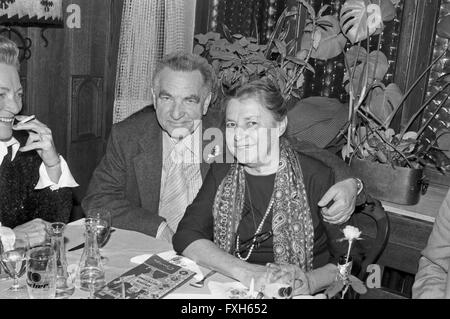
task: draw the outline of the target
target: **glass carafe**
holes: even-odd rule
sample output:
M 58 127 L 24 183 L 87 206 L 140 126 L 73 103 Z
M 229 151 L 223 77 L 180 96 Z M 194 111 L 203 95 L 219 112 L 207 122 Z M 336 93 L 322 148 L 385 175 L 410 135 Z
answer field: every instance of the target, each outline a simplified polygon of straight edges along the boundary
M 85 246 L 79 263 L 77 281 L 79 283 L 80 289 L 91 291 L 91 298 L 94 291 L 97 291 L 105 285 L 105 276 L 97 240 L 97 226 L 91 223 L 85 223 Z
M 65 247 L 64 240 L 64 236 L 65 224 L 61 222 L 52 223 L 48 229 L 48 233 L 50 237 L 52 246 L 55 251 L 56 257 L 56 299 L 66 298 L 70 297 L 74 292 L 75 287 L 72 278 L 70 278 L 67 269 L 67 263 Z

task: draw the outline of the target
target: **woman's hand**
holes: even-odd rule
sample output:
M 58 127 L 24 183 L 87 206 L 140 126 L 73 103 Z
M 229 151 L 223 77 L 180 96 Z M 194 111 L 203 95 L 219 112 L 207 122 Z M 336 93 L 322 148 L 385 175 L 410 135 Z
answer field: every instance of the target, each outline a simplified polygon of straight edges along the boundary
M 45 242 L 47 233 L 46 232 L 46 228 L 49 223 L 41 219 L 38 218 L 18 226 L 13 229 L 14 233 L 15 233 L 16 237 L 28 237 L 29 243 L 31 247 L 39 245 Z
M 270 283 L 277 283 L 289 285 L 293 289 L 292 294 L 295 295 L 310 295 L 311 291 L 306 273 L 299 268 L 298 266 L 290 264 L 284 264 L 282 265 L 270 263 L 267 266 L 269 270 L 269 277 L 267 281 Z
M 47 168 L 52 168 L 60 165 L 60 161 L 59 156 L 56 150 L 53 139 L 51 130 L 47 126 L 36 119 L 31 121 L 23 124 L 17 124 L 13 126 L 13 130 L 24 130 L 28 131 L 29 135 L 26 145 L 20 148 L 20 152 L 27 152 L 32 150 L 36 150 L 39 155 L 43 160 L 44 164 Z M 16 116 L 17 120 L 22 120 L 26 118 L 26 116 Z
M 268 268 L 265 266 L 253 264 L 247 264 L 244 271 L 241 271 L 242 276 L 238 276 L 241 278 L 235 278 L 237 279 L 243 284 L 247 287 L 250 287 L 252 279 L 254 280 L 254 291 L 259 291 L 265 286 L 267 278 L 267 274 Z

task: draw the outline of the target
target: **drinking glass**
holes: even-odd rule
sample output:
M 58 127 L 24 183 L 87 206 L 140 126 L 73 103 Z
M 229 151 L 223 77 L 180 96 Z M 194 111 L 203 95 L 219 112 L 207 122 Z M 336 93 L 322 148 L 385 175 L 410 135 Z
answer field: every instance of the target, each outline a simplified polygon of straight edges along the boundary
M 103 209 L 94 209 L 87 212 L 87 215 L 85 221 L 86 225 L 96 226 L 97 240 L 98 245 L 99 249 L 103 247 L 107 242 L 109 238 L 111 229 L 111 214 L 109 210 Z M 108 258 L 101 255 L 101 260 L 102 258 L 103 263 L 108 262 Z
M 17 237 L 13 246 L 12 249 L 6 250 L 9 247 L 5 247 L 2 253 L 0 262 L 3 268 L 8 275 L 13 279 L 13 283 L 11 287 L 7 289 L 7 293 L 8 297 L 15 299 L 20 299 L 27 298 L 27 294 L 25 285 L 19 284 L 19 278 L 23 275 L 25 271 L 26 259 L 26 254 L 29 247 L 29 241 L 27 237 Z
M 26 268 L 27 276 L 27 288 L 30 299 L 51 299 L 55 298 L 56 292 L 56 276 L 57 272 L 56 257 L 56 253 L 51 245 L 43 245 L 32 248 L 28 251 L 27 256 Z

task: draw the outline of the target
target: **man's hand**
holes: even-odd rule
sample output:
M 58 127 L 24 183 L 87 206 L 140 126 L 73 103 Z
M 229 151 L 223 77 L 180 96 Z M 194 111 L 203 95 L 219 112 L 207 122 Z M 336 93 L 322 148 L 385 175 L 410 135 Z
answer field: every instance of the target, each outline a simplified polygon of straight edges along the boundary
M 357 181 L 353 178 L 349 178 L 334 185 L 327 191 L 318 204 L 322 209 L 322 214 L 325 221 L 334 224 L 340 224 L 349 220 L 355 208 L 357 193 Z M 334 203 L 329 208 L 325 207 L 334 200 Z
M 41 244 L 45 242 L 47 233 L 46 232 L 46 228 L 49 223 L 41 219 L 38 218 L 18 226 L 13 229 L 14 233 L 15 233 L 16 237 L 22 237 L 20 238 L 28 237 L 30 247 L 36 246 Z

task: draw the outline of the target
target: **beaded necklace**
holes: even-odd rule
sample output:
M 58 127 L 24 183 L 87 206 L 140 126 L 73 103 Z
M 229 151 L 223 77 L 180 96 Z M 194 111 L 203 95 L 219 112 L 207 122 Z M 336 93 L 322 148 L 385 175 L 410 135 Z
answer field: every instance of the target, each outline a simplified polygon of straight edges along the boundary
M 270 202 L 266 211 L 255 233 L 252 244 L 246 257 L 242 257 L 239 252 L 239 246 L 240 238 L 238 234 L 237 233 L 236 244 L 236 256 L 240 259 L 244 261 L 247 261 L 251 255 L 254 249 L 256 242 L 256 235 L 258 235 L 262 230 L 265 221 L 270 212 L 274 202 L 274 196 L 272 195 Z M 251 211 L 253 209 L 251 204 L 250 203 L 250 207 Z M 248 190 L 249 192 L 249 197 L 250 195 L 250 190 Z

